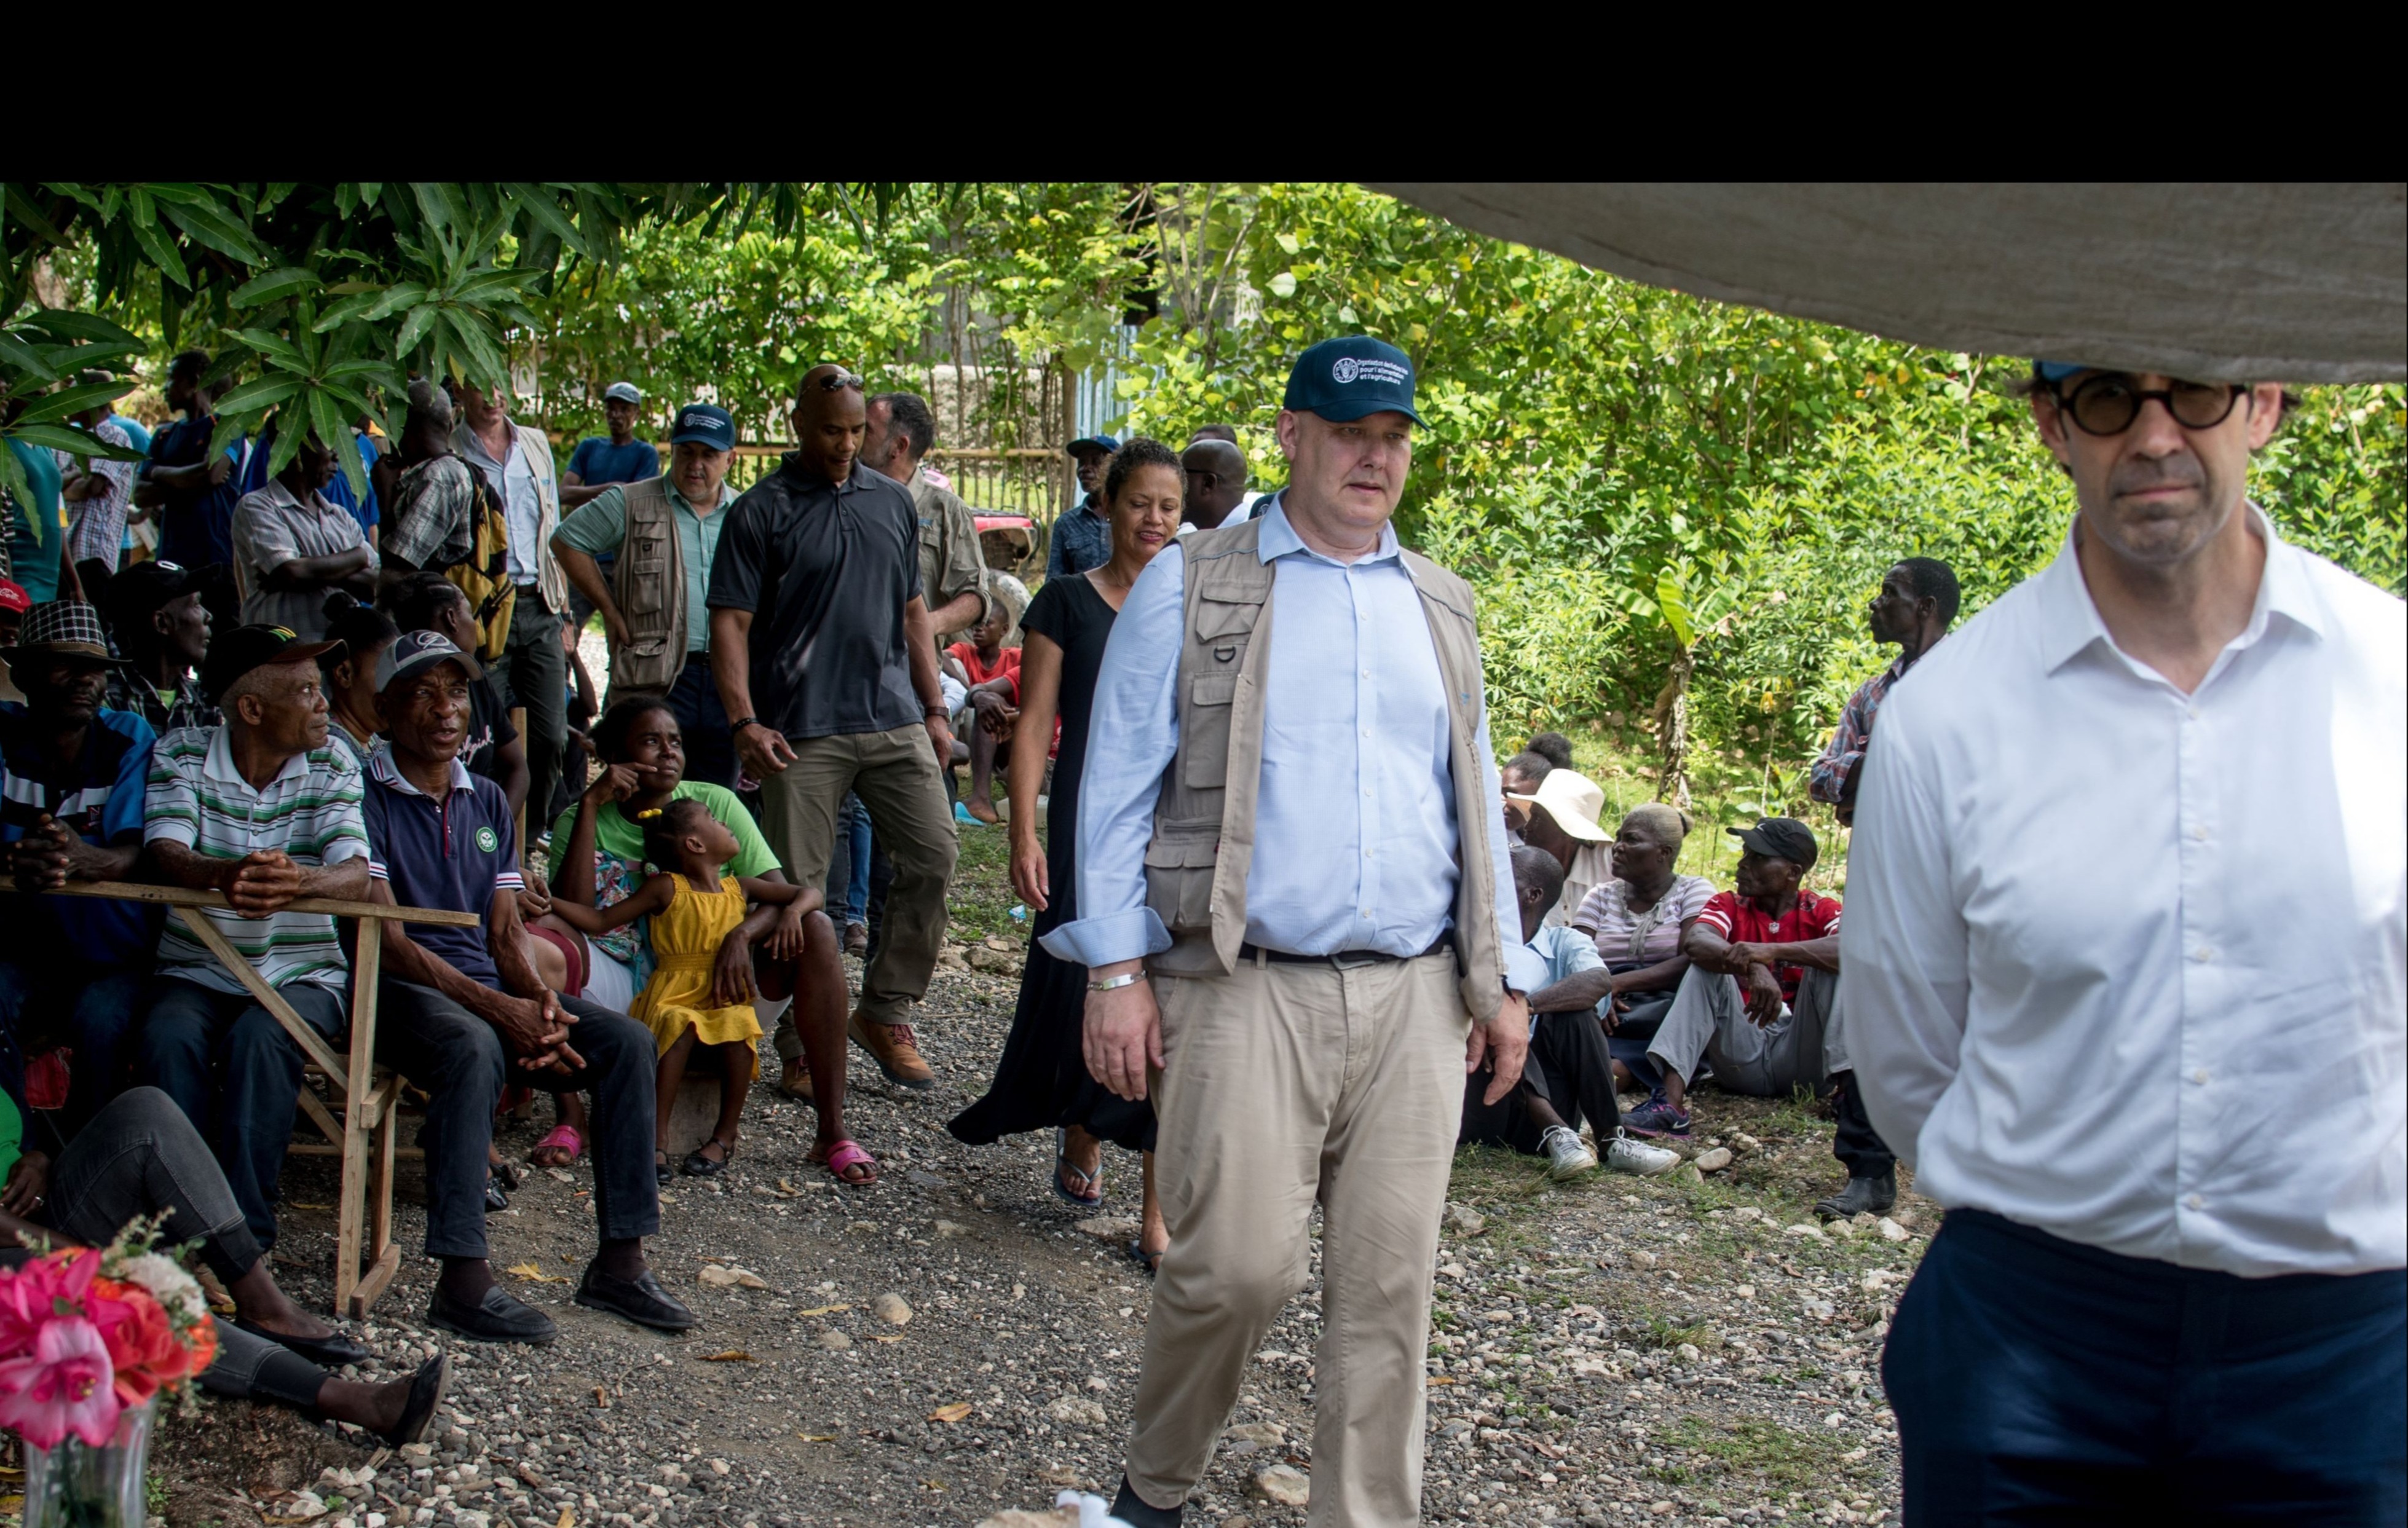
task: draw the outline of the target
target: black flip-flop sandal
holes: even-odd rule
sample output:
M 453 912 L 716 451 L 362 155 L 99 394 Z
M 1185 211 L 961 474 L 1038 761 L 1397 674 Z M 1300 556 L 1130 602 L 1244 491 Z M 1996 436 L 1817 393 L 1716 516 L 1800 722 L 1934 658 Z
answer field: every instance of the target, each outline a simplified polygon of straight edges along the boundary
M 1159 1265 L 1163 1253 L 1157 1252 L 1149 1254 L 1142 1250 L 1141 1241 L 1132 1241 L 1125 1246 L 1124 1254 L 1146 1272 L 1149 1278 L 1158 1274 Z
M 733 1143 L 722 1141 L 715 1135 L 702 1144 L 720 1144 L 724 1153 L 722 1159 L 713 1160 L 703 1154 L 703 1150 L 700 1146 L 683 1159 L 681 1169 L 684 1175 L 699 1178 L 710 1178 L 724 1172 L 736 1154 L 737 1148 Z

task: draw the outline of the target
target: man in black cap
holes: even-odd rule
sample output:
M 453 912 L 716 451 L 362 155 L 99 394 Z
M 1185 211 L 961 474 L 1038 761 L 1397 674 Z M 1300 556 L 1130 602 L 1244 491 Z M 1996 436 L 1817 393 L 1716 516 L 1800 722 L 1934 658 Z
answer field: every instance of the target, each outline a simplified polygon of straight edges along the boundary
M 289 910 L 300 897 L 363 898 L 369 882 L 360 771 L 348 750 L 328 746 L 328 708 L 317 659 L 338 645 L 302 641 L 287 628 L 250 625 L 226 633 L 214 644 L 202 671 L 202 688 L 225 714 L 221 726 L 171 732 L 153 751 L 145 809 L 143 841 L 156 879 L 224 893 L 232 907 L 195 909 L 308 1023 L 330 1040 L 345 1027 L 349 964 L 330 916 Z M 141 1041 L 139 1078 L 172 1097 L 210 1144 L 259 1246 L 275 1245 L 277 1189 L 302 1075 L 304 1055 L 279 1021 L 180 921 L 170 919 L 158 935 L 157 968 Z
M 1413 368 L 1405 352 L 1368 336 L 1315 344 L 1297 360 L 1276 430 L 1292 478 L 1263 515 L 1178 538 L 1131 585 L 1096 683 L 1080 817 L 1079 915 L 1044 936 L 1049 953 L 1089 969 L 1083 1047 L 1090 1071 L 1119 1097 L 1154 1101 L 1161 1207 L 1173 1232 L 1159 1267 L 1117 1517 L 1138 1528 L 1168 1528 L 1210 1464 L 1257 1346 L 1306 1274 L 1312 1246 L 1312 1207 L 1323 1206 L 1324 1299 L 1313 1448 L 1315 1521 L 1407 1523 L 1418 1519 L 1431 1271 L 1468 1075 L 1494 1056 L 1484 1104 L 1502 1100 L 1519 1080 L 1527 1042 L 1526 994 L 1547 985 L 1546 963 L 1522 940 L 1486 719 L 1473 595 L 1463 580 L 1402 548 L 1391 521 L 1412 462 Z
M 1727 830 L 1743 846 L 1733 890 L 1717 893 L 1684 926 L 1681 949 L 1693 962 L 1647 1053 L 1664 1074 L 1664 1084 L 1624 1121 L 1632 1134 L 1685 1136 L 1691 1132 L 1686 1092 L 1705 1057 L 1718 1084 L 1730 1092 L 1784 1098 L 1800 1084 L 1826 1093 L 1832 1074 L 1847 1069 L 1834 1021 L 1842 904 L 1800 888 L 1819 854 L 1813 830 L 1793 818 L 1765 818 L 1749 827 Z M 1880 1178 L 1888 1182 L 1888 1154 L 1867 1127 L 1863 1143 L 1842 1135 L 1839 1152 L 1854 1170 L 1859 1147 L 1881 1155 Z
M 655 1048 L 647 1027 L 601 1005 L 553 993 L 530 961 L 517 894 L 523 885 L 515 824 L 503 791 L 459 763 L 469 720 L 469 685 L 481 672 L 475 660 L 437 632 L 406 632 L 382 651 L 375 674 L 389 746 L 369 758 L 364 799 L 375 900 L 479 915 L 479 928 L 393 923 L 384 935 L 378 1058 L 428 1092 L 426 1252 L 443 1263 L 427 1318 L 432 1324 L 480 1340 L 549 1344 L 557 1335 L 552 1321 L 496 1284 L 490 1268 L 483 1216 L 493 1117 L 509 1079 L 593 1095 L 596 1251 L 574 1299 L 662 1331 L 685 1331 L 696 1321 L 648 1271 L 641 1241 L 659 1228 L 653 1157 Z
M 551 543 L 566 577 L 603 617 L 610 649 L 609 694 L 665 693 L 681 726 L 686 751 L 687 778 L 732 789 L 738 774 L 727 720 L 711 676 L 707 584 L 734 492 L 724 484 L 736 444 L 735 425 L 726 409 L 696 402 L 681 409 L 672 427 L 669 473 L 604 488 L 563 521 Z
M 17 640 L 1 651 L 26 699 L 0 705 L 0 841 L 8 844 L 18 893 L 58 888 L 72 879 L 122 879 L 130 873 L 139 852 L 143 796 L 154 734 L 140 717 L 103 708 L 106 676 L 113 666 L 96 616 L 88 604 L 58 602 L 31 607 Z M 18 894 L 0 912 L 0 1082 L 22 1083 L 22 1044 L 39 1035 L 74 1046 L 68 1112 L 73 1124 L 91 1118 L 114 1092 L 121 1046 L 129 1031 L 147 973 L 156 915 L 130 902 Z
M 153 559 L 126 567 L 109 582 L 105 611 L 117 650 L 126 662 L 109 672 L 107 706 L 110 709 L 139 714 L 161 735 L 184 727 L 215 727 L 222 719 L 219 709 L 204 696 L 197 671 L 207 654 L 211 618 L 202 601 L 200 579 L 179 564 Z
M 1076 507 L 1057 517 L 1049 537 L 1046 578 L 1082 573 L 1103 564 L 1111 556 L 1110 526 L 1099 496 L 1107 464 L 1120 445 L 1113 436 L 1100 434 L 1070 442 L 1065 449 L 1074 461 L 1082 498 Z

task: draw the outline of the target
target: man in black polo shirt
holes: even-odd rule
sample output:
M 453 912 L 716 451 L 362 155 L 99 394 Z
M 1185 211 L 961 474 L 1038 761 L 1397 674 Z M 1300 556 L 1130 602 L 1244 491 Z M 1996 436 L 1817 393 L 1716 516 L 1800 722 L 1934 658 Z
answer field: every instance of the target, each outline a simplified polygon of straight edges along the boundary
M 764 826 L 790 878 L 808 887 L 824 883 L 838 807 L 849 790 L 858 795 L 895 866 L 879 950 L 866 970 L 851 1032 L 892 1083 L 921 1090 L 935 1083 L 904 1016 L 925 990 L 943 936 L 945 893 L 957 849 L 939 765 L 953 749 L 920 576 L 918 512 L 907 489 L 858 461 L 867 424 L 861 378 L 834 365 L 820 365 L 802 378 L 793 417 L 799 448 L 728 509 L 710 579 L 712 665 L 738 753 L 749 773 L 763 782 Z M 779 1052 L 789 1059 L 800 1047 L 789 1025 L 780 1027 Z M 838 1079 L 813 1078 L 815 1090 Z
M 685 1331 L 696 1319 L 658 1283 L 645 1264 L 640 1238 L 658 1231 L 657 1184 L 652 1169 L 654 1044 L 645 1025 L 597 1005 L 555 994 L 539 980 L 526 952 L 516 895 L 522 884 L 512 814 L 501 788 L 460 764 L 477 663 L 442 635 L 420 630 L 398 636 L 377 661 L 380 707 L 391 746 L 370 758 L 363 804 L 371 849 L 369 867 L 377 901 L 480 914 L 482 928 L 390 923 L 384 935 L 378 1058 L 431 1093 L 425 1132 L 429 1253 L 444 1264 L 429 1309 L 430 1323 L 480 1340 L 550 1343 L 557 1334 L 552 1321 L 499 1288 L 490 1271 L 482 1214 L 492 1119 L 507 1079 L 593 1094 L 595 1207 L 600 1243 L 575 1300 L 664 1331 Z

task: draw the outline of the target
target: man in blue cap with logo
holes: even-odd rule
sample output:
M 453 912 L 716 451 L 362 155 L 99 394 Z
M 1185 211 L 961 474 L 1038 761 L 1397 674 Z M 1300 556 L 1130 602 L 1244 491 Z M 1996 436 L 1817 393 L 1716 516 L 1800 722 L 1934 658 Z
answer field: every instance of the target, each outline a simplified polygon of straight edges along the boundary
M 1323 1207 L 1324 1335 L 1318 1354 L 1313 1521 L 1408 1523 L 1419 1517 L 1429 1283 L 1467 1075 L 1493 1060 L 1492 1104 L 1519 1080 L 1528 1031 L 1525 994 L 1546 982 L 1542 962 L 1523 944 L 1484 704 L 1473 600 L 1464 581 L 1400 546 L 1391 523 L 1412 460 L 1414 368 L 1396 347 L 1359 336 L 1315 344 L 1296 364 L 1276 429 L 1291 478 L 1260 516 L 1186 536 L 1158 554 L 1127 594 L 1098 678 L 1079 834 L 1081 917 L 1046 936 L 1049 951 L 1090 967 L 1083 1046 L 1090 1072 L 1122 1098 L 1153 1098 L 1158 1120 L 1157 1180 L 1172 1239 L 1160 1265 L 1117 1515 L 1137 1528 L 1170 1525 L 1210 1463 L 1254 1349 L 1309 1270 L 1312 1207 Z
M 737 439 L 731 415 L 714 405 L 695 402 L 679 410 L 671 435 L 671 464 L 667 474 L 607 487 L 563 521 L 552 543 L 566 578 L 602 615 L 610 645 L 610 694 L 666 693 L 684 736 L 687 778 L 733 789 L 738 770 L 726 715 L 711 677 L 706 585 L 733 493 L 725 483 Z M 615 558 L 615 566 L 606 573 L 603 558 Z
M 2247 493 L 2252 456 L 2272 442 L 2289 401 L 2277 382 L 2188 379 L 2113 364 L 2035 364 L 2028 401 L 2042 440 L 2069 478 L 2074 511 L 2057 559 L 1921 658 L 1885 699 L 1856 798 L 1839 1000 L 1867 1115 L 1947 1215 L 1900 1302 L 1883 1355 L 1883 1382 L 1899 1421 L 1906 1522 L 2401 1522 L 2408 1513 L 2408 1091 L 2401 1086 L 2408 980 L 2408 622 L 2400 599 L 2285 541 Z
M 1106 563 L 1111 555 L 1110 528 L 1099 496 L 1107 463 L 1120 446 L 1115 436 L 1099 434 L 1070 442 L 1064 450 L 1073 458 L 1082 496 L 1080 506 L 1057 518 L 1049 539 L 1046 576 L 1048 579 L 1084 572 Z

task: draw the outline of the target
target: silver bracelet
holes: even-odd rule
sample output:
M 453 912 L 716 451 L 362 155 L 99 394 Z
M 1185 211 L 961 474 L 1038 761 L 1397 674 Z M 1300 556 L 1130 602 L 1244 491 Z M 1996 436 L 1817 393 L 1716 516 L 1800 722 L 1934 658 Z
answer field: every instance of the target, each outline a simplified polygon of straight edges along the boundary
M 1107 992 L 1133 985 L 1144 979 L 1142 969 L 1098 980 L 1091 979 L 1087 985 L 1090 992 Z

